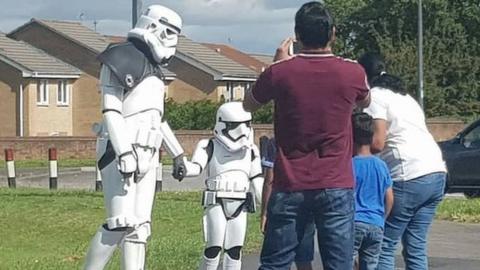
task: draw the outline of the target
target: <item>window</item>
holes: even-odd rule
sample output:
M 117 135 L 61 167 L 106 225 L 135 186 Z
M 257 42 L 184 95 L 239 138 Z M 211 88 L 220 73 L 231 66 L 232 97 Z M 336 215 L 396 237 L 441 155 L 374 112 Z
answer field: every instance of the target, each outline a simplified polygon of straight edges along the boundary
M 49 101 L 48 94 L 48 81 L 46 80 L 39 80 L 37 84 L 37 105 L 49 106 L 48 105 Z
M 65 106 L 69 105 L 69 86 L 67 80 L 60 80 L 58 81 L 57 92 L 57 105 Z
M 465 135 L 463 141 L 464 146 L 467 148 L 480 148 L 480 126 L 478 126 L 476 127 Z
M 228 102 L 233 100 L 233 94 L 234 96 L 233 89 L 233 83 L 229 82 L 227 82 L 226 87 L 226 101 Z

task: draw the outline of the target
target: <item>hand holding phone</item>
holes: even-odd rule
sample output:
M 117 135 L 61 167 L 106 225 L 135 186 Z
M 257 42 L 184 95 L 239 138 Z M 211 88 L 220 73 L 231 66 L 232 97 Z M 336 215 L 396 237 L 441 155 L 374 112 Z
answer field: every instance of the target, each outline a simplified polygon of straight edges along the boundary
M 294 55 L 299 54 L 302 49 L 302 47 L 301 43 L 295 40 L 292 40 L 294 41 L 290 44 L 289 51 L 289 55 Z
M 279 47 L 277 49 L 274 58 L 274 62 L 287 59 L 291 57 L 291 56 L 289 53 L 289 49 L 293 40 L 293 38 L 288 38 L 284 40 L 283 40 Z

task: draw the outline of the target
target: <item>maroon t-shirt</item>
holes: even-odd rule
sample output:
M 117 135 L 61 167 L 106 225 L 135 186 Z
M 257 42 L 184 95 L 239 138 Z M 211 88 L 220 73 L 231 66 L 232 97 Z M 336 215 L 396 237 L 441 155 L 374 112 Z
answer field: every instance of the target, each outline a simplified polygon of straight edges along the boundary
M 363 68 L 355 62 L 331 55 L 309 54 L 301 54 L 291 59 L 279 62 L 272 65 L 261 74 L 253 88 L 252 93 L 255 100 L 263 104 L 273 99 L 275 103 L 275 136 L 278 150 L 274 168 L 274 189 L 282 191 L 293 191 L 332 188 L 353 188 L 352 155 L 353 148 L 351 119 L 351 115 L 357 101 L 363 100 L 367 97 L 369 90 Z

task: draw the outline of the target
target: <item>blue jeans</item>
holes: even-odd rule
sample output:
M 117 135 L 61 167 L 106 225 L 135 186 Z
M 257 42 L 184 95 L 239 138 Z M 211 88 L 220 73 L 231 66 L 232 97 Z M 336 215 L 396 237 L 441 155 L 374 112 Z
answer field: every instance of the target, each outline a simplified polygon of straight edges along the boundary
M 306 228 L 305 229 L 303 238 L 301 240 L 299 245 L 295 251 L 295 259 L 294 259 L 296 263 L 308 263 L 314 260 L 314 244 L 315 228 L 315 224 L 312 220 L 306 224 Z
M 421 270 L 428 269 L 428 261 L 426 249 L 427 245 L 427 234 L 435 214 L 436 208 L 443 198 L 446 174 L 444 173 L 433 173 L 412 180 L 399 182 L 394 182 L 393 186 L 394 198 L 394 203 L 392 211 L 385 224 L 384 240 L 378 266 L 378 270 L 391 270 L 395 269 L 395 253 L 397 245 L 401 239 L 403 247 L 403 254 L 405 265 L 407 270 Z
M 358 255 L 359 267 L 360 270 L 374 270 L 377 268 L 378 260 L 380 255 L 382 242 L 383 238 L 383 228 L 376 225 L 369 224 L 361 222 L 355 222 L 355 230 L 354 253 L 354 260 Z
M 272 192 L 268 205 L 266 230 L 260 260 L 260 270 L 289 270 L 294 259 L 296 250 L 302 240 L 309 221 L 314 220 L 317 232 L 320 253 L 324 270 L 352 270 L 354 219 L 354 193 L 352 189 L 320 189 L 295 192 Z

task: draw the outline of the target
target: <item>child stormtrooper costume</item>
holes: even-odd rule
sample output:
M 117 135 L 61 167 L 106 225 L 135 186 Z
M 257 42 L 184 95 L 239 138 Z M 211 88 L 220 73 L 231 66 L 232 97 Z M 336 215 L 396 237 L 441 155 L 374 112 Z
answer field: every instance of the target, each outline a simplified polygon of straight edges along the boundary
M 205 270 L 217 270 L 222 249 L 224 248 L 223 269 L 236 270 L 241 270 L 241 249 L 244 243 L 247 223 L 247 212 L 255 212 L 255 196 L 260 202 L 263 183 L 263 179 L 259 151 L 253 141 L 253 131 L 251 127 L 251 114 L 243 110 L 242 103 L 238 102 L 231 102 L 221 105 L 217 112 L 214 133 L 214 138 L 202 140 L 198 143 L 192 157 L 191 162 L 185 161 L 187 177 L 200 175 L 202 171 L 206 169 L 206 189 L 203 196 L 203 204 L 205 211 L 203 218 L 203 228 L 206 244 L 200 269 Z
M 102 178 L 107 216 L 106 223 L 101 226 L 92 240 L 86 259 L 85 269 L 92 270 L 103 269 L 118 246 L 122 252 L 122 269 L 131 270 L 144 269 L 146 244 L 150 234 L 151 213 L 154 199 L 156 172 L 158 164 L 158 151 L 162 143 L 173 158 L 175 163 L 174 177 L 181 180 L 185 171 L 183 163 L 183 150 L 166 122 L 162 122 L 164 111 L 164 85 L 159 66 L 167 64 L 169 59 L 174 55 L 182 23 L 180 16 L 168 8 L 158 5 L 154 5 L 149 7 L 132 30 L 128 32 L 128 41 L 110 46 L 97 57 L 102 64 L 100 76 L 100 86 L 102 94 L 103 124 L 97 131 L 97 159 Z

